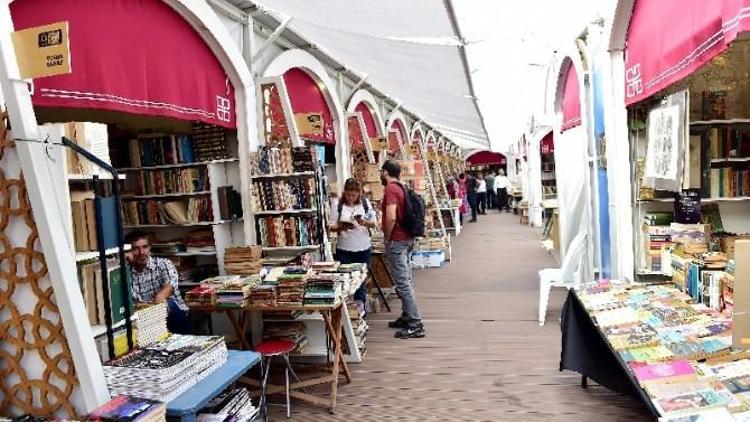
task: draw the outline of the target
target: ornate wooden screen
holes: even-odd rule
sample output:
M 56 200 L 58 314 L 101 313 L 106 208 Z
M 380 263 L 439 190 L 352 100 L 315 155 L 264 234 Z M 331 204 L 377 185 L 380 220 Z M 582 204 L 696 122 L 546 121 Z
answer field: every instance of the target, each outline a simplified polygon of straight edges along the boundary
M 6 139 L 6 115 L 0 117 L 0 340 L 0 415 L 22 415 L 72 417 L 76 414 L 71 402 L 71 396 L 77 385 L 74 366 L 47 271 L 45 257 L 42 251 L 26 188 L 12 142 Z
M 361 129 L 360 123 L 356 116 L 352 115 L 347 118 L 350 147 L 350 165 L 352 175 L 364 184 L 367 180 L 366 174 L 367 168 L 367 164 L 369 161 L 365 141 L 366 141 Z
M 264 145 L 269 147 L 288 148 L 292 148 L 292 141 L 287 118 L 282 105 L 279 85 L 273 81 L 268 83 L 262 83 L 260 88 L 261 96 L 261 112 L 264 140 Z

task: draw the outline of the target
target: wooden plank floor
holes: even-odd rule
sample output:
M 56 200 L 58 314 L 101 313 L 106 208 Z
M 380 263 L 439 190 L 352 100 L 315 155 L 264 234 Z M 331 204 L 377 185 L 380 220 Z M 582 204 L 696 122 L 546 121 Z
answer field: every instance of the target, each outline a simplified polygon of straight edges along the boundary
M 536 420 L 559 421 L 634 421 L 649 420 L 647 410 L 637 401 L 594 385 L 585 390 L 580 387 L 580 375 L 558 371 L 560 352 L 560 329 L 558 319 L 565 292 L 553 292 L 546 326 L 539 327 L 537 321 L 538 285 L 537 270 L 555 265 L 553 261 L 541 248 L 538 234 L 526 226 L 519 226 L 517 216 L 493 212 L 470 225 L 453 241 L 453 260 L 442 269 L 415 271 L 417 295 L 428 333 L 427 338 L 412 340 L 397 340 L 386 324 L 398 313 L 369 315 L 368 353 L 363 363 L 352 365 L 353 383 L 339 387 L 337 414 L 292 401 L 292 421 L 523 421 Z M 274 407 L 270 420 L 284 420 L 283 408 Z M 392 309 L 400 311 L 400 301 L 396 297 L 391 301 Z

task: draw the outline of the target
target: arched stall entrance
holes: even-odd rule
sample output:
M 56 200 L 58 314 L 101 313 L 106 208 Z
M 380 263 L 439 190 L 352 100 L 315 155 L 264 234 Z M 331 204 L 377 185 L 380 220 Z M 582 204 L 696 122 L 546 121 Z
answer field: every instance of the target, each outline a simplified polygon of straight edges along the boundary
M 246 156 L 254 138 L 254 95 L 252 78 L 239 49 L 211 8 L 206 3 L 187 1 L 90 2 L 34 0 L 15 0 L 9 5 L 14 29 L 24 29 L 64 21 L 68 23 L 72 73 L 34 79 L 31 109 L 21 95 L 9 110 L 15 137 L 39 122 L 39 135 L 58 143 L 63 135 L 119 169 L 121 180 L 116 181 L 82 157 L 57 147 L 42 148 L 21 142 L 4 150 L 3 174 L 10 179 L 24 167 L 24 178 L 42 250 L 34 259 L 43 262 L 45 270 L 34 282 L 16 285 L 11 312 L 32 323 L 24 329 L 10 329 L 7 333 L 41 329 L 50 333 L 34 351 L 25 348 L 25 341 L 16 341 L 18 362 L 0 381 L 4 391 L 29 388 L 27 395 L 15 397 L 9 408 L 0 408 L 0 413 L 76 417 L 109 400 L 109 393 L 99 362 L 126 351 L 128 346 L 114 348 L 114 334 L 127 338 L 121 331 L 128 323 L 126 302 L 130 294 L 112 288 L 110 302 L 123 301 L 109 316 L 97 305 L 92 281 L 82 269 L 86 257 L 98 255 L 99 246 L 117 245 L 116 215 L 122 215 L 126 230 L 147 231 L 156 245 L 169 239 L 182 247 L 196 239 L 216 247 L 198 257 L 183 251 L 185 265 L 177 270 L 184 275 L 201 265 L 213 274 L 223 271 L 223 248 L 231 244 L 245 244 L 250 230 L 242 217 L 247 205 L 240 200 L 228 202 L 228 197 L 239 198 L 245 189 Z M 119 182 L 124 193 L 121 210 L 109 192 Z M 118 271 L 102 274 L 101 285 L 113 284 Z M 3 235 L 20 241 L 14 221 Z M 114 270 L 119 264 L 114 247 L 106 249 Z M 89 224 L 95 214 L 103 221 L 103 230 L 97 230 Z M 94 213 L 94 196 L 100 197 L 101 211 Z M 17 81 L 3 80 L 3 86 L 15 86 Z M 51 354 L 47 360 L 39 359 L 44 351 Z M 188 179 L 196 183 L 169 183 Z M 55 304 L 41 305 L 54 297 Z

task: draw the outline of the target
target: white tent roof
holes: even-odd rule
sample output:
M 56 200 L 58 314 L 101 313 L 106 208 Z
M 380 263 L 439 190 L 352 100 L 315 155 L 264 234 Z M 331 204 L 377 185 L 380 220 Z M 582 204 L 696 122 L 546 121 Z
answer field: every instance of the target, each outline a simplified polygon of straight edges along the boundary
M 290 27 L 340 63 L 361 76 L 368 75 L 367 83 L 394 100 L 402 103 L 402 108 L 420 117 L 426 123 L 463 148 L 487 147 L 489 142 L 470 79 L 465 53 L 450 1 L 438 0 L 405 1 L 401 0 L 318 0 L 314 1 L 288 0 L 232 0 L 238 7 L 248 7 L 254 3 L 280 21 L 292 16 Z

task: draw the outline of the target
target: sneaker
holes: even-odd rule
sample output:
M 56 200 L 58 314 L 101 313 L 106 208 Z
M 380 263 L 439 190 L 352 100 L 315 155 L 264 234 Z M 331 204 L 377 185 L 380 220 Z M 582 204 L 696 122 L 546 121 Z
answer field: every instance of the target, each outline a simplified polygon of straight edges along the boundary
M 388 327 L 390 328 L 394 328 L 401 329 L 406 328 L 408 325 L 408 320 L 403 317 L 400 317 L 395 320 L 388 323 Z
M 424 326 L 421 322 L 417 323 L 410 324 L 406 327 L 396 332 L 394 336 L 401 339 L 416 338 L 420 338 L 425 337 L 425 331 Z

